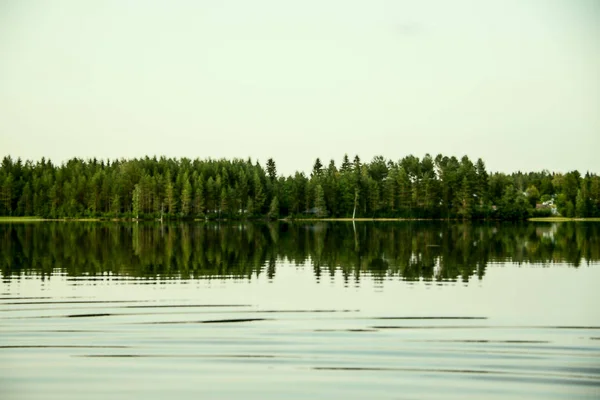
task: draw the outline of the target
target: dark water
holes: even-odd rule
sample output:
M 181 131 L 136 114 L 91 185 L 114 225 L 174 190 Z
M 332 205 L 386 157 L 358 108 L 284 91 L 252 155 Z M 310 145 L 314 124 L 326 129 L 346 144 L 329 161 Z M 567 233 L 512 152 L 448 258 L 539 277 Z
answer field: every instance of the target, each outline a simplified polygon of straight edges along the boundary
M 236 224 L 201 224 L 37 223 L 0 225 L 0 399 L 211 398 L 600 398 L 600 223 L 474 225 L 470 224 L 404 222 L 400 223 Z

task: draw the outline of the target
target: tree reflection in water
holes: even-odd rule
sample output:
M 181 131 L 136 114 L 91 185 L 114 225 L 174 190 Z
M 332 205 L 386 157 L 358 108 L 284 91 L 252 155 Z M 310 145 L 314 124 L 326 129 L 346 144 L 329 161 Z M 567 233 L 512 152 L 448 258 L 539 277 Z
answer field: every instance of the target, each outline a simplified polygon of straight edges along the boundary
M 550 266 L 554 263 L 565 263 L 574 267 L 600 259 L 600 223 L 518 224 L 498 223 L 486 224 L 423 222 L 309 223 L 179 223 L 166 224 L 140 223 L 92 223 L 80 222 L 12 224 L 0 224 L 0 267 L 3 277 L 31 274 L 47 276 L 57 272 L 72 276 L 110 274 L 122 276 L 157 279 L 180 278 L 250 278 L 264 274 L 274 279 L 279 262 L 286 261 L 298 265 L 311 264 L 316 278 L 341 272 L 345 280 L 359 280 L 364 273 L 377 279 L 392 277 L 409 280 L 468 280 L 474 277 L 482 279 L 489 263 L 532 263 Z

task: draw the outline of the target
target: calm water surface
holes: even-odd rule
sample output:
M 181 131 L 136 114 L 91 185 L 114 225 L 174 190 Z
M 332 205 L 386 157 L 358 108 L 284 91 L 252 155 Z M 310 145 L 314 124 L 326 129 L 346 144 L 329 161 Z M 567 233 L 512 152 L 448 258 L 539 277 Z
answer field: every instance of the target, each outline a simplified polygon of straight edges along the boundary
M 187 224 L 51 223 L 0 224 L 0 395 L 1 399 L 212 398 L 408 398 L 569 398 L 600 399 L 600 223 L 470 225 L 465 223 L 401 223 Z

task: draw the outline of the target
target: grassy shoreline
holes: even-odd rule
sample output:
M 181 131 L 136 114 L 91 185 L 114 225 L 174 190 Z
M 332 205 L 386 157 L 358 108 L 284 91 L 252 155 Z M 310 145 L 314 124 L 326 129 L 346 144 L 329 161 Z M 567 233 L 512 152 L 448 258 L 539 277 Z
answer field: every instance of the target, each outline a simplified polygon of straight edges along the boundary
M 0 218 L 0 223 L 7 222 L 13 223 L 18 222 L 102 222 L 108 221 L 113 222 L 159 222 L 159 220 L 153 219 L 108 218 L 46 218 L 34 216 L 26 216 L 10 217 L 4 216 Z M 458 219 L 405 218 L 306 218 L 298 218 L 294 219 L 286 218 L 282 218 L 278 221 L 287 222 L 354 222 L 389 222 L 412 221 L 463 221 Z M 600 222 L 600 218 L 577 218 L 555 217 L 538 217 L 525 220 L 531 222 Z M 195 219 L 191 220 L 182 220 L 180 221 L 198 222 L 203 222 L 203 219 Z M 229 219 L 221 220 L 208 220 L 211 221 L 234 221 Z M 246 220 L 244 221 L 265 221 L 262 219 Z M 163 222 L 174 221 L 180 220 L 166 220 Z M 243 220 L 234 220 L 238 222 Z
M 542 217 L 538 218 L 529 218 L 528 221 L 535 222 L 600 222 L 600 218 L 577 218 L 557 217 Z
M 47 221 L 47 220 L 41 217 L 32 216 L 22 217 L 11 217 L 3 216 L 1 217 L 0 218 L 0 223 L 3 222 L 36 222 Z
M 31 217 L 0 217 L 0 222 L 88 222 L 104 222 L 108 221 L 115 222 L 161 222 L 157 219 L 142 219 L 120 218 L 53 218 Z M 447 219 L 408 218 L 354 218 L 356 219 L 348 218 L 281 218 L 276 221 L 289 222 L 302 222 L 300 221 L 316 222 L 320 221 L 325 222 L 355 222 L 398 221 L 442 221 Z M 266 221 L 266 219 L 248 219 L 244 220 L 234 219 L 224 219 L 218 220 L 210 219 L 209 221 Z M 184 221 L 191 222 L 204 222 L 205 219 L 190 219 L 180 220 L 176 219 L 170 220 L 165 219 L 164 222 Z
M 354 218 L 356 219 L 348 218 L 298 218 L 294 219 L 279 219 L 282 221 L 317 221 L 340 222 L 353 222 L 351 221 L 360 222 L 367 222 L 371 221 L 375 222 L 380 221 L 384 222 L 387 221 L 443 221 L 448 219 L 422 218 Z

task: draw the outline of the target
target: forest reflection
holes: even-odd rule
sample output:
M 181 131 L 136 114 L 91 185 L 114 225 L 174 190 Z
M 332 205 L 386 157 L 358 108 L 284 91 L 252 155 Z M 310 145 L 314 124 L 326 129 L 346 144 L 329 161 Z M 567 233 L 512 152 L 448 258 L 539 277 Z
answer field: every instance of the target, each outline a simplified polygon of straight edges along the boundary
M 532 263 L 550 266 L 556 263 L 567 264 L 574 267 L 600 260 L 600 223 L 520 224 L 497 223 L 485 224 L 429 222 L 293 223 L 181 223 L 165 224 L 143 223 L 121 223 L 49 222 L 21 224 L 0 224 L 0 269 L 5 279 L 25 275 L 40 275 L 44 277 L 59 273 L 69 276 L 97 276 L 106 274 L 153 279 L 233 278 L 250 279 L 264 274 L 273 279 L 283 262 L 312 267 L 316 278 L 339 274 L 348 279 L 359 279 L 363 274 L 379 279 L 394 277 L 407 280 L 457 280 L 482 279 L 489 263 Z

